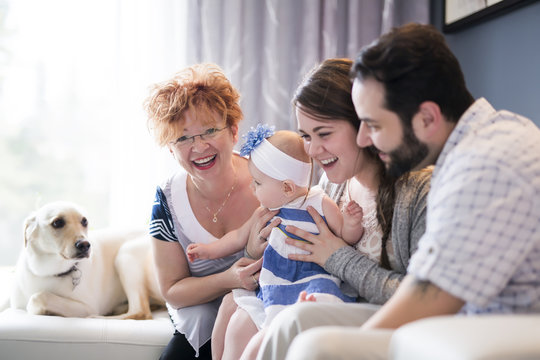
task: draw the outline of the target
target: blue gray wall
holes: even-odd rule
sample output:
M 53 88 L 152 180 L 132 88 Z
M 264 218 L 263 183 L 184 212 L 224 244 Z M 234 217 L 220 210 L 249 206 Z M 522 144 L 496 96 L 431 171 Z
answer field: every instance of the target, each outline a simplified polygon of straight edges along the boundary
M 454 33 L 445 34 L 448 44 L 460 62 L 465 75 L 468 87 L 475 98 L 484 97 L 493 104 L 496 109 L 506 109 L 527 116 L 540 126 L 540 0 L 532 3 Z M 433 1 L 432 6 L 432 23 L 441 30 L 442 20 L 442 1 Z

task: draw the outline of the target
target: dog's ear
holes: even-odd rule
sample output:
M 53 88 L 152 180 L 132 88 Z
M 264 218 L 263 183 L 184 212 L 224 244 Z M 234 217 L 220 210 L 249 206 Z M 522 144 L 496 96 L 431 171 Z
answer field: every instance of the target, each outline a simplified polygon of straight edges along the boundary
M 23 231 L 24 243 L 25 248 L 27 247 L 30 235 L 34 232 L 37 226 L 37 221 L 35 212 L 29 216 L 29 217 L 25 219 L 23 227 Z

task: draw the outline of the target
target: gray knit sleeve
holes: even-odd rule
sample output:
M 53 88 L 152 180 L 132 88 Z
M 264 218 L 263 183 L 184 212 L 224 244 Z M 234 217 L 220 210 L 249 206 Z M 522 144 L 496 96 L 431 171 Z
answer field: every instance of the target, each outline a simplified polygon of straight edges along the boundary
M 410 258 L 417 249 L 419 241 L 425 232 L 427 208 L 427 199 L 430 188 L 432 166 L 423 170 L 410 173 L 408 179 L 401 185 L 401 189 L 398 193 L 394 209 L 394 214 L 392 226 L 392 237 L 391 241 L 396 259 L 396 270 L 402 272 L 406 272 Z
M 422 175 L 412 173 L 408 180 L 400 184 L 395 204 L 391 239 L 397 262 L 396 269 L 388 270 L 383 268 L 376 262 L 351 247 L 343 247 L 332 254 L 324 265 L 325 270 L 344 281 L 357 290 L 360 296 L 370 303 L 377 304 L 384 304 L 393 294 L 406 273 L 406 267 L 410 257 L 417 247 L 417 242 L 425 230 L 425 221 L 427 194 L 429 190 L 430 171 L 422 171 Z
M 323 268 L 328 272 L 344 281 L 357 290 L 360 296 L 370 303 L 377 304 L 383 304 L 394 292 L 404 275 L 396 271 L 387 270 L 383 268 L 376 262 L 370 259 L 353 248 L 346 246 L 334 252 L 326 262 Z

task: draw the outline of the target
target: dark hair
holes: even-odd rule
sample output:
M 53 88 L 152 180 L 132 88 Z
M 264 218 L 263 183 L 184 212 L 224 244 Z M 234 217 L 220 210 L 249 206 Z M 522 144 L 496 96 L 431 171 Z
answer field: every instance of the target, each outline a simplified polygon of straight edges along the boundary
M 351 96 L 352 86 L 350 79 L 352 60 L 348 59 L 328 59 L 312 69 L 305 77 L 297 89 L 293 98 L 293 105 L 298 107 L 316 119 L 323 121 L 344 120 L 350 123 L 357 131 L 360 126 L 360 121 L 355 111 Z M 380 159 L 377 154 L 369 149 L 362 149 L 371 161 L 377 164 L 378 170 L 379 186 L 376 199 L 377 209 L 377 218 L 383 232 L 381 254 L 381 266 L 390 269 L 386 247 L 387 240 L 391 232 L 395 195 L 395 186 L 397 179 L 390 177 L 386 172 L 384 164 Z
M 348 121 L 358 130 L 360 125 L 360 121 L 357 117 L 351 97 L 351 82 L 349 76 L 353 60 L 345 59 L 328 59 L 308 72 L 294 94 L 293 101 L 293 105 L 301 108 L 305 112 L 317 119 L 323 120 L 328 120 L 339 119 Z
M 446 119 L 451 122 L 457 122 L 461 116 L 474 101 L 473 97 L 466 88 L 465 80 L 458 61 L 449 48 L 442 34 L 433 25 L 423 25 L 411 23 L 394 29 L 383 35 L 375 42 L 362 49 L 355 62 L 352 69 L 352 76 L 358 79 L 373 78 L 383 84 L 385 92 L 385 107 L 398 115 L 404 125 L 410 127 L 412 118 L 417 112 L 421 103 L 425 101 L 432 101 L 437 103 Z

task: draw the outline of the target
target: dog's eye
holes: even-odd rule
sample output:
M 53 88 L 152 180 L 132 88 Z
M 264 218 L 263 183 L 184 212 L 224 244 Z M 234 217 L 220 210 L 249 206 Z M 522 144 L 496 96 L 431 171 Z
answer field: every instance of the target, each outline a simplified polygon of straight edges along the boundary
M 81 221 L 81 223 L 83 227 L 87 227 L 88 226 L 88 222 L 87 218 L 83 217 Z
M 62 218 L 58 218 L 53 221 L 51 225 L 55 228 L 57 229 L 61 228 L 65 226 L 65 220 Z

